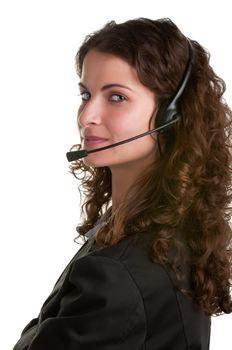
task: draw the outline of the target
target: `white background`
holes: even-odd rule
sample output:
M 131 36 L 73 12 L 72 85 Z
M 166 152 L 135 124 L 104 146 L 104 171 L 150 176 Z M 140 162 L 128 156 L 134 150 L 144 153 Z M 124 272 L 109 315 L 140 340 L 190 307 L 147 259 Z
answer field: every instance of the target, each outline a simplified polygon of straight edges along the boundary
M 0 248 L 1 284 L 0 290 L 1 327 L 0 348 L 6 350 L 12 348 L 25 324 L 38 314 L 41 304 L 50 292 L 56 280 L 69 260 L 79 248 L 73 241 L 76 234 L 75 229 L 79 216 L 79 198 L 76 179 L 68 172 L 66 153 L 73 144 L 79 141 L 76 125 L 77 93 L 77 79 L 74 67 L 74 56 L 84 36 L 101 27 L 108 21 L 113 20 L 119 22 L 138 17 L 148 17 L 155 19 L 162 17 L 170 17 L 187 36 L 198 41 L 211 52 L 211 63 L 218 75 L 224 78 L 227 84 L 227 92 L 225 96 L 231 106 L 232 89 L 231 14 L 228 1 L 150 1 L 123 1 L 25 0 L 2 0 L 0 4 L 0 126 L 0 146 L 1 174 L 0 188 L 1 214 L 0 226 L 1 242 Z M 231 349 L 232 344 L 230 335 L 232 316 L 213 317 L 212 326 L 211 350 L 222 349 Z

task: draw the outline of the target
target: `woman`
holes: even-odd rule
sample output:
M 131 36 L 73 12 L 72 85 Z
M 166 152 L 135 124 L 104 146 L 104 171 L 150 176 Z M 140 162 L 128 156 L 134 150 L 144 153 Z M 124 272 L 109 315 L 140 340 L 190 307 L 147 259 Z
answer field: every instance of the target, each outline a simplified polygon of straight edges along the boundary
M 170 19 L 152 20 L 141 18 L 120 24 L 112 22 L 86 38 L 76 56 L 77 71 L 80 78 L 80 94 L 82 101 L 78 113 L 78 126 L 82 144 L 74 146 L 72 150 L 84 147 L 85 151 L 67 154 L 73 162 L 70 167 L 73 174 L 81 180 L 81 189 L 85 196 L 82 206 L 83 223 L 76 228 L 80 236 L 88 239 L 66 268 L 57 282 L 51 294 L 45 302 L 38 317 L 30 322 L 13 350 L 40 350 L 55 349 L 102 350 L 106 349 L 155 350 L 209 349 L 210 333 L 210 316 L 231 312 L 232 308 L 230 293 L 231 249 L 231 237 L 229 204 L 231 200 L 231 147 L 232 113 L 222 97 L 226 85 L 214 72 L 209 63 L 209 54 L 195 41 L 187 39 Z M 142 136 L 146 132 L 155 128 L 159 130 Z M 136 134 L 142 137 L 131 140 Z

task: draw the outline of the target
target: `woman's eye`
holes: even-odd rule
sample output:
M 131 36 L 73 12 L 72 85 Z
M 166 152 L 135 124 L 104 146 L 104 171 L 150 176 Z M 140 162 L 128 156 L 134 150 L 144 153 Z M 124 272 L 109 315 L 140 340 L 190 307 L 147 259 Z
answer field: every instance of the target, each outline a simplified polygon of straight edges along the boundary
M 122 102 L 123 101 L 127 99 L 123 96 L 119 94 L 112 94 L 111 97 L 111 101 L 116 102 Z
M 82 101 L 88 101 L 90 97 L 90 93 L 86 92 L 84 92 L 80 93 L 80 94 Z

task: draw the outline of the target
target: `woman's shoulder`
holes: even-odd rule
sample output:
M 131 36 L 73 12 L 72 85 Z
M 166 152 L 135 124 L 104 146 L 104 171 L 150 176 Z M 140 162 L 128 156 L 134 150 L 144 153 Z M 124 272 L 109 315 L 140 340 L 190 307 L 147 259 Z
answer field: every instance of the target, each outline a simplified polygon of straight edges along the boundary
M 106 246 L 101 246 L 94 242 L 91 250 L 93 255 L 99 256 L 102 255 L 110 257 L 117 260 L 122 261 L 129 258 L 133 255 L 134 257 L 135 252 L 142 257 L 146 258 L 149 254 L 151 247 L 152 241 L 154 237 L 154 233 L 150 232 L 132 234 L 124 237 L 119 241 L 115 244 Z
M 200 337 L 209 332 L 210 322 L 210 318 L 194 304 L 193 300 L 188 296 L 179 291 L 176 287 L 172 270 L 168 266 L 153 262 L 151 257 L 152 245 L 155 232 L 148 232 L 130 236 L 123 239 L 115 245 L 102 248 L 97 247 L 90 253 L 91 257 L 96 257 L 96 264 L 98 259 L 104 259 L 104 269 L 108 269 L 107 262 L 108 261 L 118 264 L 119 268 L 124 270 L 128 277 L 133 283 L 143 301 L 145 311 L 148 324 L 148 334 L 154 334 L 154 325 L 160 317 L 163 319 L 163 328 L 170 328 L 170 325 L 184 329 L 186 336 L 189 340 L 189 343 L 194 342 L 194 338 L 196 334 Z M 157 326 L 157 334 L 164 329 Z M 122 289 L 125 287 L 118 281 Z
M 152 242 L 154 238 L 154 232 L 147 232 L 145 233 L 134 234 L 124 238 L 116 244 L 109 246 L 101 247 L 94 243 L 92 247 L 91 256 L 108 258 L 115 261 L 126 269 L 128 273 L 133 278 L 137 280 L 138 285 L 146 283 L 145 281 L 149 284 L 153 284 L 155 280 L 159 279 L 159 286 L 162 288 L 168 285 L 172 285 L 168 271 L 166 266 L 156 263 L 152 261 Z
M 100 247 L 94 244 L 91 251 L 84 257 L 77 261 L 77 265 L 81 264 L 85 276 L 94 281 L 98 280 L 98 288 L 105 291 L 107 295 L 110 293 L 108 283 L 114 281 L 112 288 L 114 296 L 119 294 L 123 297 L 143 305 L 147 328 L 147 337 L 156 340 L 161 334 L 164 338 L 168 328 L 174 334 L 182 339 L 186 336 L 189 344 L 195 344 L 195 341 L 200 342 L 202 337 L 209 333 L 210 322 L 210 318 L 195 306 L 191 298 L 178 291 L 173 280 L 170 270 L 167 266 L 153 262 L 151 257 L 152 243 L 155 233 L 149 232 L 129 236 L 123 239 L 114 245 L 105 247 Z M 100 284 L 103 279 L 105 285 Z M 80 272 L 76 275 L 80 276 Z
M 104 277 L 114 275 L 115 281 L 118 285 L 115 289 L 119 288 L 126 291 L 127 285 L 126 280 L 133 285 L 141 299 L 146 305 L 147 310 L 157 308 L 155 304 L 158 299 L 160 310 L 164 310 L 166 303 L 176 305 L 176 298 L 173 283 L 165 267 L 160 264 L 153 262 L 151 258 L 151 246 L 153 237 L 153 233 L 147 232 L 148 233 L 135 234 L 125 237 L 117 243 L 111 246 L 98 246 L 95 242 L 88 253 L 75 261 L 74 265 L 75 265 L 74 269 L 79 270 L 80 265 L 84 269 L 86 274 L 89 274 L 89 271 L 93 269 L 95 274 L 97 270 L 101 270 L 99 274 Z

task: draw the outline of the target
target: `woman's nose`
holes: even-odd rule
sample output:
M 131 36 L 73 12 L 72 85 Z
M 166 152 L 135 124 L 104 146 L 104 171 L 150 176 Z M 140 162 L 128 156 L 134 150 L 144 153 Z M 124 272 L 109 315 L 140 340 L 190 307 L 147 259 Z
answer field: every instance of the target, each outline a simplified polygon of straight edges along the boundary
M 98 125 L 101 124 L 102 118 L 102 109 L 99 103 L 95 103 L 91 101 L 92 102 L 89 101 L 84 107 L 80 107 L 80 108 L 78 111 L 78 115 L 77 119 L 78 121 L 78 125 L 83 128 L 84 126 L 84 128 L 90 124 L 94 124 Z

